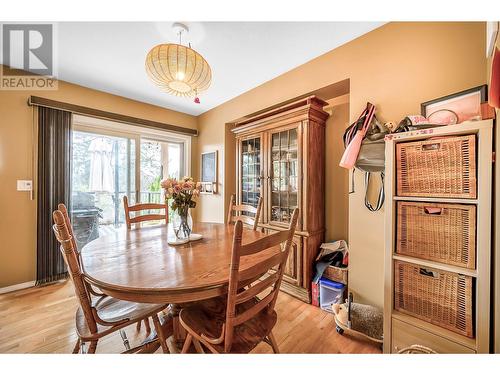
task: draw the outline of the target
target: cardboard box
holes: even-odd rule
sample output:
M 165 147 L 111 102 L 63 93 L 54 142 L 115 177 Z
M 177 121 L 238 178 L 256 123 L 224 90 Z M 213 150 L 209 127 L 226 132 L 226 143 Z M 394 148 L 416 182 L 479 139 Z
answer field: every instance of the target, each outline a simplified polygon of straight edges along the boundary
M 311 301 L 312 305 L 319 307 L 320 306 L 319 289 L 319 283 L 317 283 L 317 284 L 313 282 L 312 284 L 311 291 Z

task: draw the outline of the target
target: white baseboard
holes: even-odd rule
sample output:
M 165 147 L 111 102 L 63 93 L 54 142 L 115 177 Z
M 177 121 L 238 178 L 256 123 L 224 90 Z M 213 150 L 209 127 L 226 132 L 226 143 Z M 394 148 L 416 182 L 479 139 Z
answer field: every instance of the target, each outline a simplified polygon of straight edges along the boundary
M 29 288 L 35 286 L 35 281 L 30 281 L 28 282 L 22 283 L 8 286 L 6 287 L 0 288 L 0 294 L 3 294 L 19 290 Z

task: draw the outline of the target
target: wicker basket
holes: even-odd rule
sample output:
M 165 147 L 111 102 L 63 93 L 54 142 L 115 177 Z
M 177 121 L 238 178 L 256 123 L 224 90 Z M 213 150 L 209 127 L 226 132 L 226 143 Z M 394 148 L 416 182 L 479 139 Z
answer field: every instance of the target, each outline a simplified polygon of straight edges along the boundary
M 475 269 L 476 217 L 476 205 L 448 204 L 425 203 L 415 202 L 407 202 L 399 201 L 397 205 L 397 230 L 396 253 L 419 258 L 441 262 L 446 264 L 464 267 L 470 269 Z
M 342 283 L 342 284 L 347 285 L 348 281 L 348 268 L 343 268 L 331 266 L 328 266 L 325 270 L 323 274 L 323 276 L 330 280 Z
M 421 345 L 415 344 L 405 348 L 398 351 L 398 354 L 437 354 L 437 352 L 432 349 L 429 348 Z
M 474 134 L 466 136 L 445 137 L 437 139 L 431 139 L 423 141 L 400 143 L 396 145 L 397 179 L 397 195 L 402 196 L 447 197 L 476 199 L 476 139 Z
M 474 337 L 473 326 L 473 286 L 472 277 L 434 269 L 423 268 L 417 265 L 395 260 L 394 264 L 395 270 L 395 293 L 394 298 L 395 310 L 397 310 L 468 337 Z

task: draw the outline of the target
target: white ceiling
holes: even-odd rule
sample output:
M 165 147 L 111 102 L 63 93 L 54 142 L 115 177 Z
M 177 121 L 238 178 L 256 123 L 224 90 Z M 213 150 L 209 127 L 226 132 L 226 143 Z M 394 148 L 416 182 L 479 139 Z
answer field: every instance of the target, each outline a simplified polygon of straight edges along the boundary
M 58 24 L 58 78 L 84 86 L 194 115 L 198 115 L 339 46 L 352 40 L 382 25 L 380 22 L 216 22 L 186 23 L 190 29 L 189 35 L 183 38 L 183 43 L 190 41 L 193 48 L 203 55 L 211 66 L 213 77 L 211 87 L 200 95 L 201 104 L 194 103 L 192 98 L 179 98 L 163 92 L 148 80 L 144 67 L 145 57 L 150 49 L 157 44 L 168 42 L 177 42 L 177 36 L 173 33 L 170 22 L 64 22 Z

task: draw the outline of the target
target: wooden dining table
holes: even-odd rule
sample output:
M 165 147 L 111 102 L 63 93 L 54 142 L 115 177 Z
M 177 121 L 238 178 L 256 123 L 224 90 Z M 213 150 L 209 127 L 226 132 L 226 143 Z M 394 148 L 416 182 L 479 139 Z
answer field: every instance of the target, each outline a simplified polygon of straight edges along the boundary
M 122 300 L 145 303 L 168 304 L 169 308 L 162 320 L 162 329 L 165 337 L 169 337 L 169 347 L 175 352 L 183 342 L 184 334 L 178 321 L 178 314 L 183 305 L 206 299 L 225 295 L 227 291 L 234 229 L 234 225 L 211 223 L 196 223 L 192 231 L 203 235 L 202 239 L 175 246 L 168 243 L 173 234 L 172 230 L 166 225 L 136 228 L 131 230 L 119 229 L 92 241 L 83 247 L 81 251 L 82 268 L 85 278 L 107 295 Z M 239 269 L 244 270 L 264 259 L 277 254 L 281 249 L 277 246 L 256 254 L 242 258 Z M 249 229 L 243 229 L 243 244 L 265 237 L 263 233 Z M 145 351 L 154 351 L 160 346 L 154 332 L 148 338 L 150 345 L 145 345 Z M 251 281 L 241 281 L 243 285 Z

